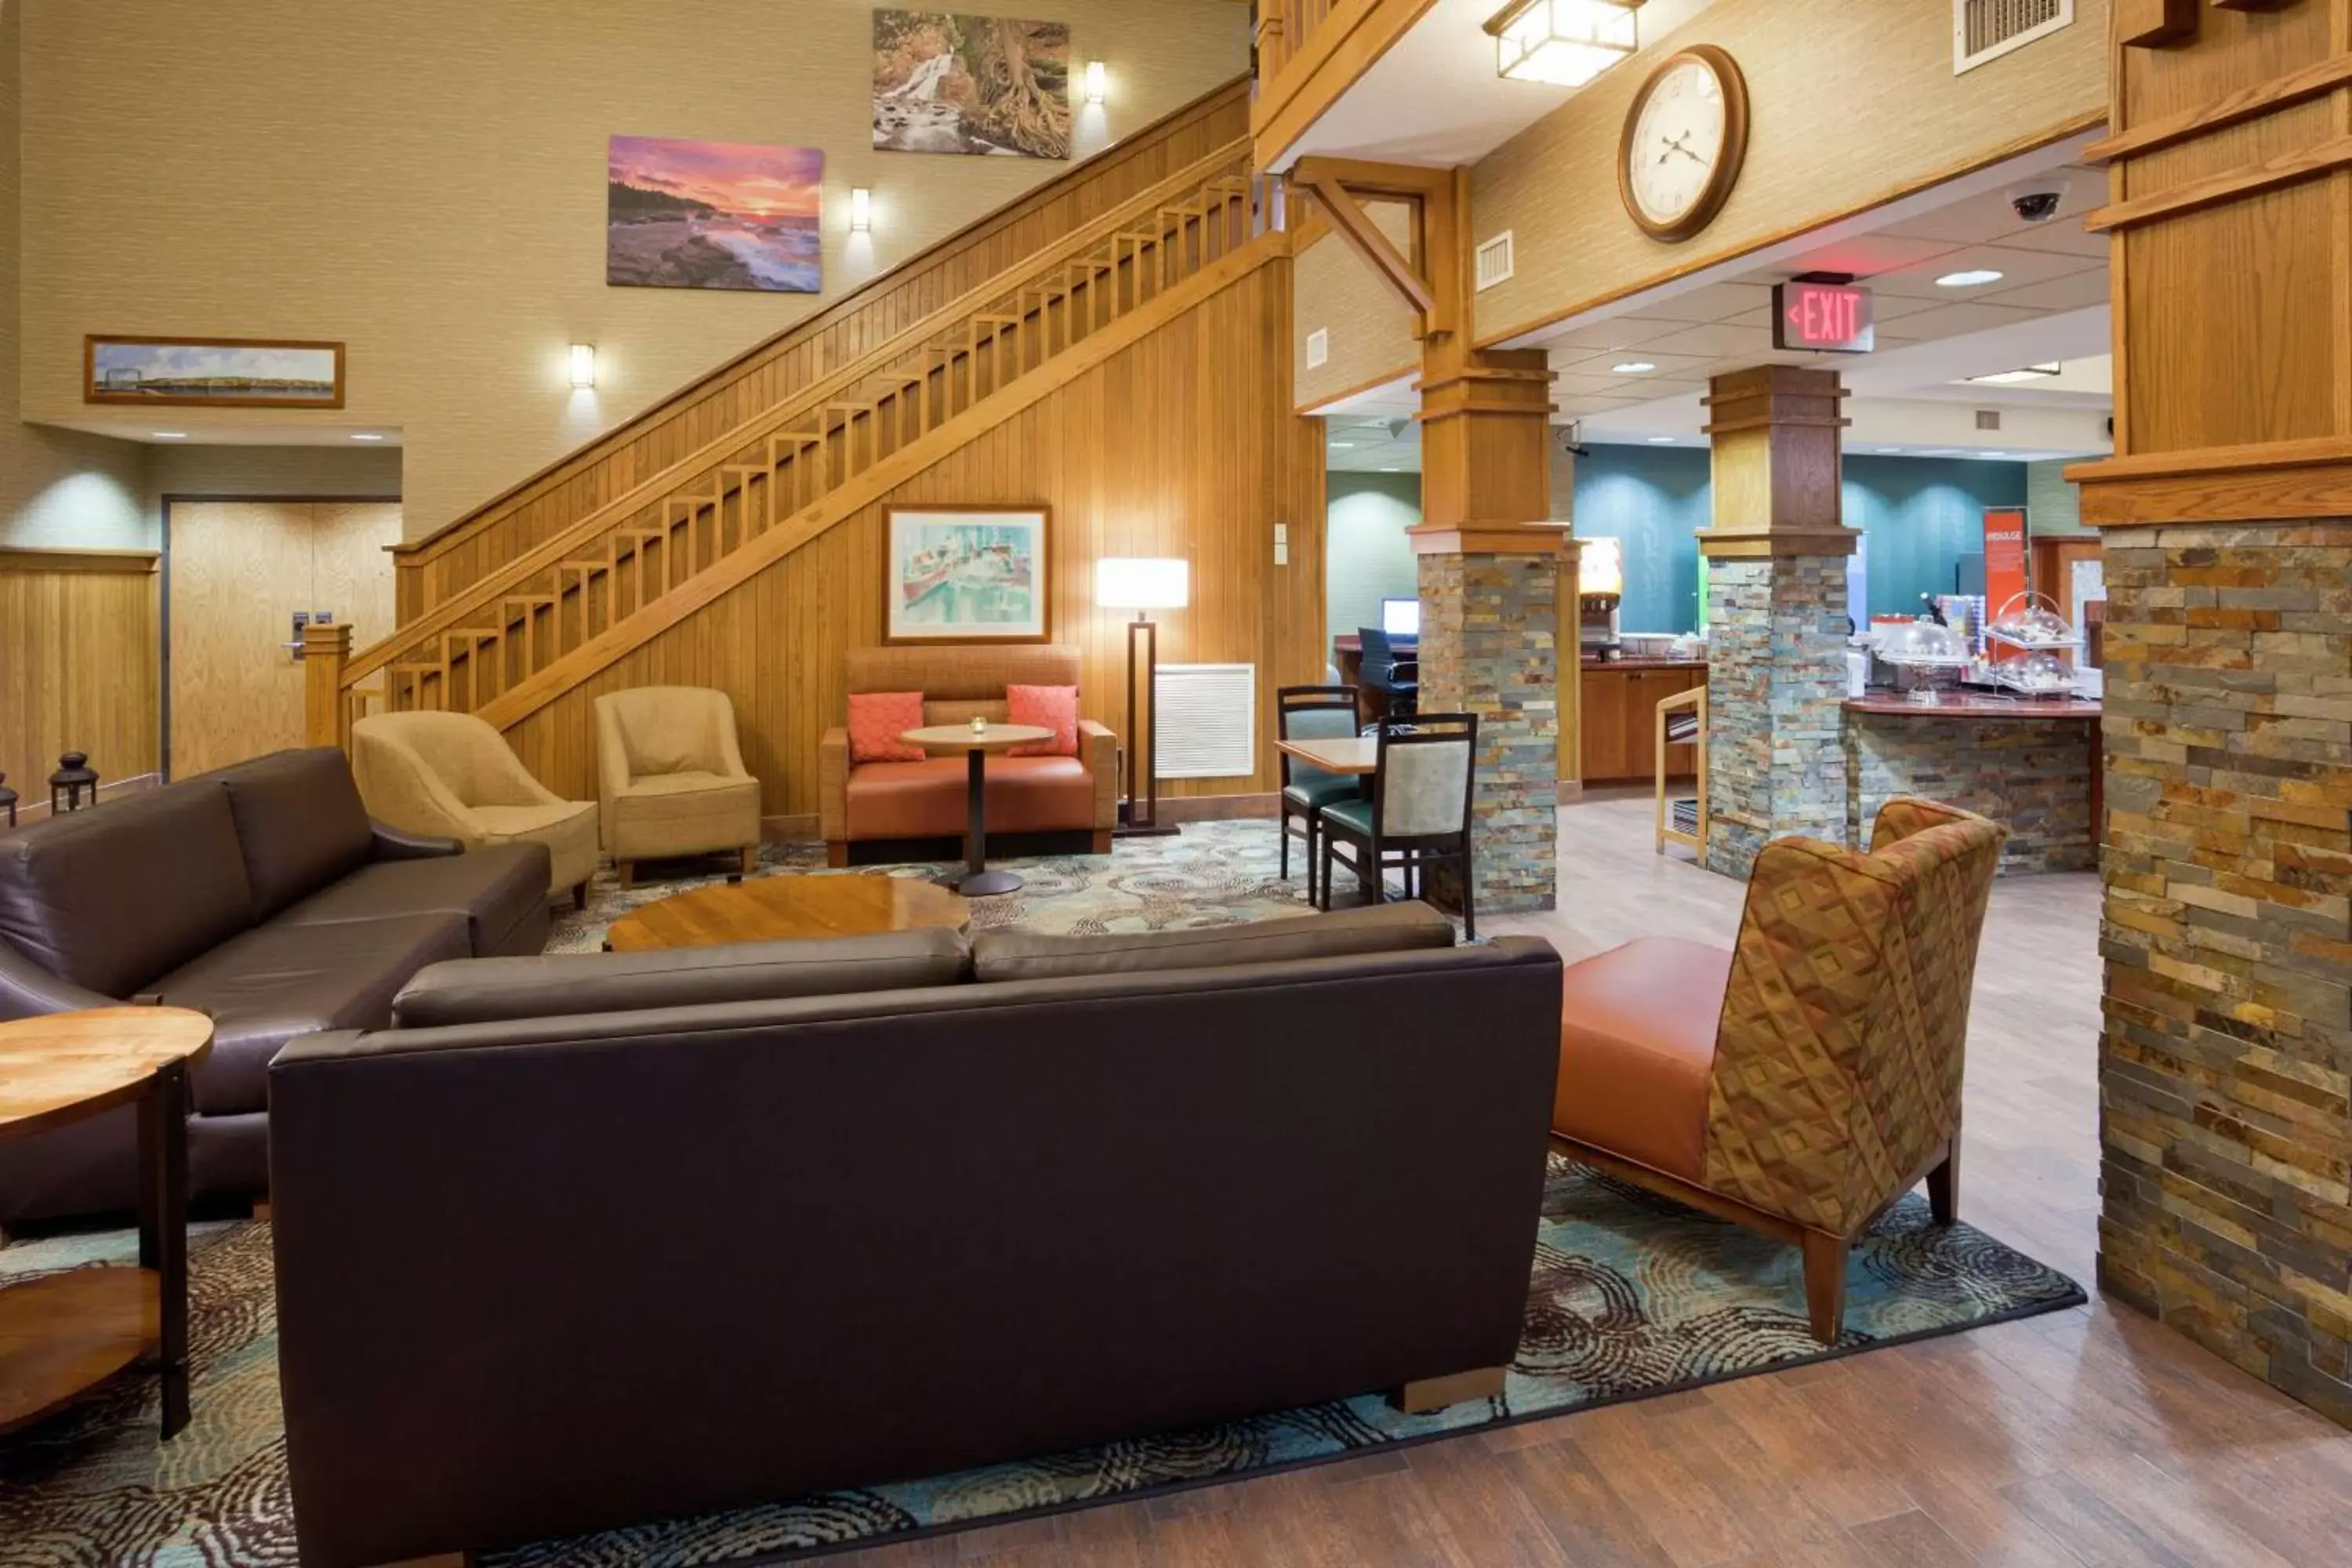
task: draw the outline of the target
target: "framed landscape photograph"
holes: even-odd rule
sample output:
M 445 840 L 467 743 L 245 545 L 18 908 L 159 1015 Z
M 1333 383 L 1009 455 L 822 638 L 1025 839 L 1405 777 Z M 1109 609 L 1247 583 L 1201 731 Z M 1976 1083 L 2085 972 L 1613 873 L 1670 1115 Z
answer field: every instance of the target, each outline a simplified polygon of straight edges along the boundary
M 1047 508 L 900 508 L 888 510 L 884 641 L 890 644 L 979 641 L 1044 642 L 1050 637 L 1050 611 L 1047 553 L 1050 516 Z
M 90 404 L 187 406 L 341 409 L 344 405 L 344 344 L 320 342 L 89 335 L 85 340 L 85 402 Z
M 824 158 L 819 149 L 614 136 L 608 146 L 607 283 L 614 286 L 816 293 L 822 289 L 821 188 Z
M 881 8 L 874 12 L 873 145 L 886 150 L 1064 160 L 1071 156 L 1072 136 L 1069 26 L 930 10 Z

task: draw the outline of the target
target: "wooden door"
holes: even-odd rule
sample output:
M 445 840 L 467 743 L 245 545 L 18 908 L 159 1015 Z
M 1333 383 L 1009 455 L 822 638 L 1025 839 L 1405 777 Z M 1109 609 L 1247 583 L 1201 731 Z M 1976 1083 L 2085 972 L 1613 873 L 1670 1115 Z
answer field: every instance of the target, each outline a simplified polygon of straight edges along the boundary
M 325 611 L 354 624 L 361 643 L 392 629 L 393 578 L 387 547 L 401 537 L 398 503 L 254 500 L 173 502 L 169 517 L 170 763 L 173 777 L 184 777 L 305 742 L 303 666 L 289 647 L 294 613 Z

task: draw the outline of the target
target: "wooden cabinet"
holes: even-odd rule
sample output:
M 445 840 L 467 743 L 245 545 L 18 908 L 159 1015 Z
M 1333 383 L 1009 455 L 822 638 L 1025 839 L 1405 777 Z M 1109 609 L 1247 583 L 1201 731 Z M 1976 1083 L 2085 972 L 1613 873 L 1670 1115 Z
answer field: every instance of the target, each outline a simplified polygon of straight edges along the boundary
M 1584 665 L 1581 679 L 1582 782 L 1591 784 L 1649 781 L 1654 777 L 1655 711 L 1658 701 L 1706 683 L 1706 665 L 1697 661 L 1628 661 Z M 1696 773 L 1696 747 L 1685 745 L 1669 749 L 1670 774 L 1685 776 Z

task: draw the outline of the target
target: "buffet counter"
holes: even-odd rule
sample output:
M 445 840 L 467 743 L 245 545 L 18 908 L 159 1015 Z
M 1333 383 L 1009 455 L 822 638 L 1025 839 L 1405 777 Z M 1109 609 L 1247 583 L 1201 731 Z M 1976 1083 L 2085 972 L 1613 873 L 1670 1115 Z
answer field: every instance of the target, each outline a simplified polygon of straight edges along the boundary
M 1847 825 L 1851 842 L 1866 846 L 1868 828 L 1887 798 L 1908 794 L 1945 802 L 1998 821 L 2011 831 L 2000 862 L 2002 874 L 2095 868 L 2098 862 L 2098 825 L 2103 815 L 2100 703 L 2074 698 L 2050 699 L 1948 693 L 1940 703 L 1927 706 L 1893 695 L 1870 695 L 1843 703 L 1843 742 L 1848 763 Z

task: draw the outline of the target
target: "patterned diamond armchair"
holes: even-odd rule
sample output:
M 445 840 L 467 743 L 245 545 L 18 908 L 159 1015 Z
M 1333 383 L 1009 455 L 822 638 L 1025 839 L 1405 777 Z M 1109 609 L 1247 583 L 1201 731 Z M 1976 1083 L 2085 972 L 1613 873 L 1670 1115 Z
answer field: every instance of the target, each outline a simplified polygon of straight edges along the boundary
M 1925 1177 L 1936 1221 L 1950 1224 L 1957 1204 L 1961 1089 L 1970 992 L 1981 930 L 2005 830 L 1983 817 L 1905 796 L 1888 802 L 1876 821 L 1870 854 L 1799 837 L 1773 842 L 1757 858 L 1735 951 L 1677 939 L 1644 938 L 1568 968 L 1552 1143 L 1566 1156 L 1802 1247 L 1809 1314 L 1815 1337 L 1833 1344 L 1841 1335 L 1846 1250 L 1880 1214 Z

